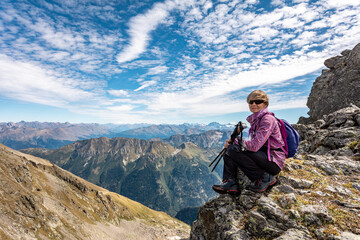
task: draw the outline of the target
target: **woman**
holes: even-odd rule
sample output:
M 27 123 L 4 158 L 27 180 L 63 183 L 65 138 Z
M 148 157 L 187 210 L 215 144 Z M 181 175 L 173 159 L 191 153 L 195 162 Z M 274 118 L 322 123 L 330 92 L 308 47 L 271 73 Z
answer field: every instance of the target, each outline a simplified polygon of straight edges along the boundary
M 236 180 L 238 166 L 253 183 L 249 188 L 255 191 L 260 192 L 265 191 L 268 187 L 273 185 L 277 182 L 274 176 L 279 173 L 283 167 L 286 158 L 285 153 L 280 149 L 286 147 L 280 131 L 280 124 L 274 116 L 274 114 L 268 111 L 269 99 L 266 93 L 260 90 L 255 90 L 248 95 L 247 102 L 252 115 L 248 116 L 246 120 L 252 125 L 249 130 L 250 140 L 244 140 L 240 142 L 236 139 L 232 145 L 230 145 L 230 139 L 227 140 L 224 146 L 227 150 L 224 158 L 223 183 L 218 185 L 213 186 L 213 190 L 221 194 L 225 193 L 238 194 L 238 184 Z

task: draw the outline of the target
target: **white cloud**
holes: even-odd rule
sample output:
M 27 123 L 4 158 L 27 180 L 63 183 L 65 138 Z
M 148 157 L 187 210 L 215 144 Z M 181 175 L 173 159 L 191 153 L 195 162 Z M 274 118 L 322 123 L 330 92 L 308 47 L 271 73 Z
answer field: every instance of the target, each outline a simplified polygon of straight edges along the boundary
M 287 109 L 302 108 L 306 108 L 307 99 L 309 98 L 305 97 L 301 97 L 296 99 L 286 99 L 285 103 L 283 100 L 284 99 L 277 101 L 270 97 L 269 95 L 269 100 L 270 98 L 273 103 L 269 106 L 271 109 L 272 110 L 282 110 Z M 289 95 L 285 96 L 288 98 Z
M 67 52 L 62 51 L 58 51 L 54 53 L 51 56 L 51 61 L 56 61 L 63 60 L 69 57 L 70 54 Z
M 11 99 L 18 99 L 24 101 L 59 107 L 66 107 L 69 103 L 74 102 L 88 100 L 96 96 L 92 93 L 79 89 L 75 80 L 56 77 L 55 74 L 50 71 L 43 68 L 43 66 L 39 66 L 34 63 L 29 62 L 17 61 L 5 55 L 1 54 L 0 57 L 0 94 Z
M 168 0 L 163 3 L 155 3 L 153 7 L 144 14 L 140 14 L 132 18 L 129 23 L 129 28 L 128 32 L 130 36 L 130 43 L 119 53 L 116 60 L 120 63 L 128 62 L 137 58 L 144 52 L 145 52 L 151 39 L 150 32 L 156 29 L 159 24 L 163 21 L 169 16 L 169 12 L 173 10 L 178 7 L 180 7 L 186 3 L 186 1 L 176 1 Z
M 278 30 L 272 28 L 266 27 L 258 27 L 260 28 L 256 28 L 249 31 L 247 36 L 246 37 L 253 41 L 257 42 L 260 41 L 267 40 L 278 35 L 279 34 Z
M 141 86 L 138 88 L 134 90 L 136 92 L 148 87 L 156 84 L 158 82 L 156 81 L 150 80 L 152 81 L 147 81 L 141 82 Z
M 204 14 L 207 14 L 208 10 L 213 7 L 213 5 L 212 1 L 206 1 L 205 4 L 204 4 L 202 9 Z
M 307 3 L 310 1 L 308 0 L 293 0 L 293 3 Z
M 168 68 L 169 67 L 163 66 L 157 66 L 155 67 L 154 67 L 150 69 L 149 70 L 147 74 L 148 75 L 156 75 L 167 72 Z
M 261 85 L 265 85 L 270 86 L 274 84 L 284 82 L 289 79 L 304 75 L 320 69 L 323 65 L 323 58 L 311 59 L 293 59 L 286 64 L 282 64 L 277 66 L 270 65 L 262 66 L 257 70 L 244 72 L 231 76 L 223 76 L 207 83 L 202 82 L 195 85 L 185 91 L 177 92 L 165 92 L 154 94 L 153 92 L 148 106 L 149 110 L 156 112 L 165 114 L 170 111 L 178 111 L 189 116 L 194 116 L 211 115 L 215 112 L 220 115 L 247 110 L 247 106 L 242 103 L 227 96 L 233 92 L 249 87 L 253 87 Z M 273 108 L 277 109 L 292 108 L 291 104 L 286 106 L 280 102 L 278 103 L 274 102 Z M 299 107 L 305 107 L 304 98 L 300 100 L 294 99 L 294 106 Z
M 326 20 L 320 20 L 312 22 L 310 26 L 305 26 L 305 29 L 308 30 L 322 28 L 328 27 L 328 24 L 327 24 Z
M 317 34 L 315 33 L 317 32 L 310 31 L 306 31 L 301 34 L 295 39 L 291 41 L 291 43 L 296 45 L 301 46 L 308 45 L 311 41 L 312 43 Z
M 30 25 L 31 28 L 42 35 L 40 36 L 49 43 L 54 46 L 61 49 L 68 49 L 76 47 L 80 44 L 84 44 L 84 39 L 81 35 L 75 34 L 66 29 L 60 29 L 60 31 L 57 31 L 51 26 L 48 23 L 41 19 L 39 19 L 37 23 L 34 25 Z
M 286 3 L 285 2 L 284 0 L 272 0 L 271 3 L 271 5 L 278 6 L 282 6 Z
M 252 5 L 258 4 L 259 2 L 259 0 L 245 0 L 245 3 Z
M 130 105 L 121 105 L 119 106 L 113 106 L 106 108 L 109 110 L 113 112 L 119 113 L 128 112 L 132 110 L 133 110 L 134 106 Z
M 129 95 L 128 91 L 122 90 L 108 90 L 108 93 L 114 96 L 120 97 L 124 96 L 128 96 Z
M 344 0 L 340 1 L 336 0 L 326 0 L 322 3 L 330 8 L 335 8 L 340 9 L 338 8 L 343 8 L 351 6 L 360 6 L 360 2 L 359 1 L 349 0 Z
M 286 29 L 294 29 L 302 27 L 304 24 L 304 22 L 300 21 L 300 20 L 296 15 L 295 17 L 283 19 L 281 22 L 280 20 L 278 24 L 281 24 L 282 27 Z

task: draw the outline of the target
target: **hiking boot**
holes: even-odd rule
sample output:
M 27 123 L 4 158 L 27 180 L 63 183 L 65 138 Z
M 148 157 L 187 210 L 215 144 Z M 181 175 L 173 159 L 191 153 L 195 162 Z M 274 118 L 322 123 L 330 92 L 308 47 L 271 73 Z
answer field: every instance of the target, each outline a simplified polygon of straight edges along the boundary
M 221 184 L 215 185 L 212 186 L 212 189 L 216 192 L 220 194 L 226 194 L 224 193 L 234 194 L 234 195 L 239 193 L 238 187 L 238 183 L 233 179 L 226 179 L 228 180 L 224 180 Z
M 277 181 L 277 179 L 272 175 L 266 172 L 265 172 L 263 176 L 254 183 L 254 185 L 250 186 L 250 188 L 252 191 L 259 192 L 263 192 L 271 186 L 273 186 Z

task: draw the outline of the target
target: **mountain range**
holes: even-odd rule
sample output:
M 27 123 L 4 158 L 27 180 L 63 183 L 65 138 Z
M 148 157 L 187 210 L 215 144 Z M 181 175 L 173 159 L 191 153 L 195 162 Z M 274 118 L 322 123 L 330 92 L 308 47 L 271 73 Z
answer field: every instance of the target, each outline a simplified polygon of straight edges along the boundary
M 77 124 L 61 123 L 18 122 L 20 123 L 6 123 L 0 124 L 0 135 L 5 145 L 28 148 L 21 151 L 46 159 L 71 172 L 95 184 L 128 197 L 154 209 L 164 211 L 174 216 L 184 208 L 196 208 L 215 195 L 209 187 L 220 179 L 222 162 L 214 174 L 210 174 L 207 166 L 220 150 L 223 144 L 232 132 L 234 125 L 224 125 L 213 122 L 207 125 L 193 124 L 171 125 L 123 125 Z M 121 132 L 117 135 L 138 136 L 143 139 L 125 138 L 112 138 L 102 137 L 74 141 L 78 138 L 86 138 L 90 136 L 115 135 L 116 130 Z M 181 219 L 190 224 L 195 219 L 194 215 L 189 219 Z M 143 140 L 152 137 L 157 137 L 147 140 Z M 158 137 L 168 137 L 162 139 Z M 214 128 L 218 130 L 210 130 Z
M 161 139 L 168 138 L 173 135 L 179 134 L 186 135 L 197 134 L 212 130 L 231 131 L 235 126 L 231 124 L 227 124 L 211 123 L 207 125 L 197 124 L 166 125 L 134 124 L 96 124 L 82 123 L 78 124 L 66 123 L 36 122 L 26 122 L 23 121 L 15 123 L 11 122 L 4 123 L 0 123 L 0 142 L 7 146 L 17 150 L 25 148 L 41 148 L 56 149 L 79 140 L 101 137 L 123 137 L 145 139 L 149 139 L 156 138 Z
M 95 184 L 139 202 L 153 209 L 164 211 L 173 216 L 183 208 L 192 207 L 198 207 L 215 195 L 210 186 L 220 181 L 219 172 L 210 173 L 208 166 L 210 162 L 219 152 L 221 148 L 205 149 L 193 143 L 189 142 L 183 143 L 177 147 L 161 141 L 129 138 L 108 138 L 103 137 L 85 140 L 81 140 L 58 149 L 47 149 L 35 148 L 22 150 L 22 152 L 46 159 L 59 166 Z M 221 167 L 216 170 L 220 171 Z

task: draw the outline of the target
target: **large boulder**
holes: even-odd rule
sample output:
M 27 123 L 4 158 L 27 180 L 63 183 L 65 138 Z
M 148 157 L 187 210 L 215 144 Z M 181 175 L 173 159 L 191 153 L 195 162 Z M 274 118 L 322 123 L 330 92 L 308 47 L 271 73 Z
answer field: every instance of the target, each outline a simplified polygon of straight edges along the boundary
M 341 109 L 323 117 L 311 124 L 295 124 L 294 127 L 298 130 L 300 137 L 300 144 L 296 157 L 301 159 L 301 155 L 311 154 L 333 156 L 337 157 L 340 156 L 346 156 L 356 160 L 360 160 L 360 108 L 352 104 L 349 107 Z
M 299 123 L 310 123 L 322 118 L 325 115 L 327 115 L 345 107 L 348 107 L 351 103 L 357 106 L 360 106 L 360 99 L 359 95 L 360 91 L 360 44 L 358 44 L 351 50 L 346 50 L 342 52 L 340 56 L 336 56 L 329 59 L 325 60 L 324 65 L 329 69 L 324 69 L 319 77 L 315 80 L 310 93 L 307 104 L 310 110 L 308 113 L 310 117 L 308 118 L 300 118 Z

